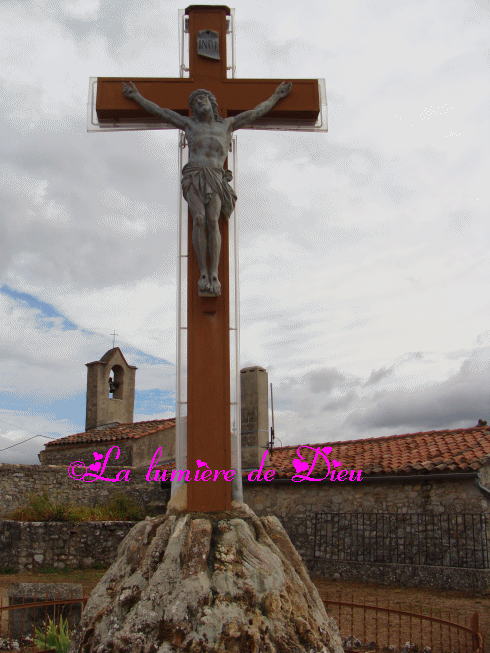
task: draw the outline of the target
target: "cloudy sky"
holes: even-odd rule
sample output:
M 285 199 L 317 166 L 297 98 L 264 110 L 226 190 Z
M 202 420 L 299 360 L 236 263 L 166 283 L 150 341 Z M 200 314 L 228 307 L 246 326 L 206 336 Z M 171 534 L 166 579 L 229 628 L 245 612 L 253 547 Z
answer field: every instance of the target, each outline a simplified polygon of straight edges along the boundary
M 241 317 L 241 366 L 263 365 L 274 387 L 276 434 L 284 444 L 340 440 L 475 425 L 479 418 L 490 419 L 489 229 L 489 120 L 490 12 L 488 0 L 314 1 L 236 0 L 237 77 L 325 78 L 330 132 L 301 134 L 244 130 L 238 134 L 238 169 Z M 35 462 L 46 440 L 84 430 L 86 363 L 98 359 L 112 346 L 112 330 L 129 363 L 138 366 L 135 421 L 174 415 L 175 360 L 176 234 L 178 185 L 177 130 L 87 134 L 88 81 L 90 76 L 178 77 L 178 1 L 157 0 L 135 3 L 128 0 L 3 0 L 0 6 L 1 139 L 0 159 L 0 462 Z

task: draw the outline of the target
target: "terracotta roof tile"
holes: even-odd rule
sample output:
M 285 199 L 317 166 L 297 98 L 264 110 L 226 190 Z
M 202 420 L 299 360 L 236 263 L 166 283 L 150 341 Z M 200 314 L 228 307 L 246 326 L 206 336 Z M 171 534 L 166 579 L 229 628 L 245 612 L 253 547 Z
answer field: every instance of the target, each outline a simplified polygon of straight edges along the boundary
M 414 474 L 475 471 L 490 461 L 490 425 L 465 429 L 421 432 L 417 433 L 346 441 L 328 442 L 310 445 L 302 445 L 301 453 L 305 460 L 311 464 L 313 460 L 314 451 L 305 447 L 331 447 L 332 451 L 328 456 L 330 461 L 334 459 L 342 462 L 342 469 L 355 470 L 362 470 L 363 477 L 374 475 Z M 163 420 L 156 420 L 111 426 L 100 430 L 94 429 L 49 442 L 46 447 L 76 446 L 98 442 L 109 442 L 127 439 L 137 439 L 175 426 L 175 418 Z M 298 445 L 273 449 L 270 468 L 276 470 L 275 478 L 290 478 L 297 473 L 292 462 L 297 456 Z M 319 457 L 312 476 L 325 476 L 327 469 L 324 460 Z M 170 469 L 171 465 L 166 464 L 165 468 Z
M 464 472 L 475 471 L 490 460 L 490 426 L 465 429 L 421 432 L 417 433 L 337 442 L 327 442 L 311 445 L 302 445 L 301 454 L 310 465 L 313 461 L 314 451 L 305 447 L 331 447 L 333 451 L 327 456 L 330 461 L 334 459 L 341 461 L 343 469 L 363 470 L 363 477 L 371 475 L 416 474 L 435 472 Z M 296 474 L 293 461 L 297 456 L 298 445 L 274 449 L 270 466 L 277 471 L 275 477 L 290 477 Z M 327 469 L 325 461 L 319 457 L 312 475 L 320 477 L 326 475 Z
M 101 429 L 96 428 L 49 442 L 45 446 L 51 448 L 59 446 L 89 444 L 97 442 L 107 442 L 118 441 L 128 439 L 137 439 L 175 426 L 175 417 L 170 419 L 156 420 L 125 424 L 120 424 Z

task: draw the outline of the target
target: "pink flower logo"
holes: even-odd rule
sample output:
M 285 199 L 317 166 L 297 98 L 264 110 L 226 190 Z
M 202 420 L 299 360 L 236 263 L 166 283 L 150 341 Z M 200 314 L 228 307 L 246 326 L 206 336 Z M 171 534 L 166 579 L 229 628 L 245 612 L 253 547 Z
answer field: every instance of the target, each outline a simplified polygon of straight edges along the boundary
M 293 464 L 296 471 L 291 480 L 294 482 L 300 482 L 304 480 L 313 481 L 321 481 L 327 478 L 331 472 L 331 461 L 326 457 L 332 452 L 332 447 L 315 448 L 305 445 L 297 448 L 297 454 L 299 458 L 293 460 Z M 321 478 L 312 478 L 311 475 L 315 467 L 316 462 L 319 456 L 324 458 L 328 470 L 325 476 Z M 300 453 L 300 449 L 306 449 L 304 448 L 314 451 L 315 453 L 311 464 L 305 460 L 305 456 Z M 339 467 L 342 463 L 333 459 L 332 464 L 334 468 Z M 307 472 L 306 474 L 301 474 L 301 472 Z
M 95 472 L 98 472 L 101 467 L 102 463 L 100 462 L 94 462 L 96 463 L 89 465 L 89 469 Z M 101 461 L 104 457 L 104 455 L 96 452 L 93 452 L 94 457 L 96 461 Z

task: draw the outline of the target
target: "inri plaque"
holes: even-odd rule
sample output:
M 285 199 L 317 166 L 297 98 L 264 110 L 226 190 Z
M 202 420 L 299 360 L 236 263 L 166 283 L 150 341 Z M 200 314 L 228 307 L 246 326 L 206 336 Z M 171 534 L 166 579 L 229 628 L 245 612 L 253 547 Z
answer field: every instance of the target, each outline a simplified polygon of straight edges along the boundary
M 197 48 L 198 54 L 204 57 L 218 60 L 220 59 L 219 50 L 219 33 L 211 30 L 202 30 L 197 33 Z

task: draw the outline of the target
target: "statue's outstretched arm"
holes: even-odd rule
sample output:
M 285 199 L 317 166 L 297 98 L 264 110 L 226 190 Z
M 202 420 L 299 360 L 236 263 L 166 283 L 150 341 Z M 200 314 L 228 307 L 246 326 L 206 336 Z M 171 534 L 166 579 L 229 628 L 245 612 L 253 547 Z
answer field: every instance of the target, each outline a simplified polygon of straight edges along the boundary
M 228 119 L 229 122 L 233 131 L 243 127 L 264 116 L 274 107 L 277 102 L 288 95 L 292 87 L 292 83 L 282 82 L 271 97 L 251 110 L 243 112 L 234 117 Z
M 139 104 L 143 108 L 150 113 L 158 117 L 180 129 L 185 129 L 188 120 L 189 119 L 169 109 L 161 108 L 156 104 L 144 98 L 138 91 L 135 85 L 131 82 L 129 82 L 130 85 L 123 83 L 123 93 L 127 98 L 132 100 Z

